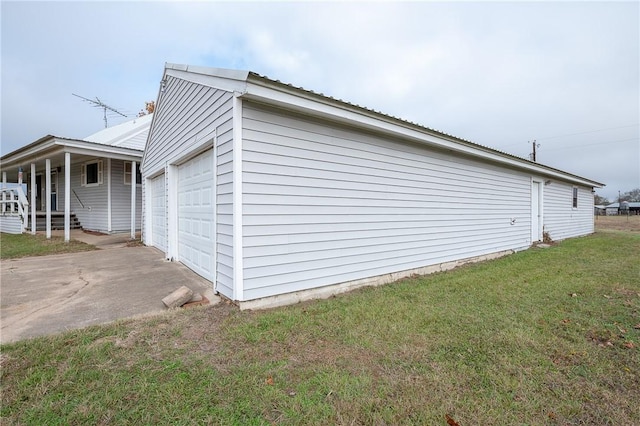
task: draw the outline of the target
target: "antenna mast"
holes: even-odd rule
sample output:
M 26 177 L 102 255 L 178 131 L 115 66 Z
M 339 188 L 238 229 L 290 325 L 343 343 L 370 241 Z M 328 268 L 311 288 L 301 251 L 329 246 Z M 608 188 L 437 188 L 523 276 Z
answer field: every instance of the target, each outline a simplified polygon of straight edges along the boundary
M 127 116 L 114 108 L 109 106 L 104 103 L 97 97 L 94 100 L 72 93 L 72 95 L 77 97 L 92 104 L 94 107 L 98 107 L 103 109 L 103 116 L 106 129 L 108 127 L 107 116 L 107 110 L 111 111 L 122 116 L 126 118 Z

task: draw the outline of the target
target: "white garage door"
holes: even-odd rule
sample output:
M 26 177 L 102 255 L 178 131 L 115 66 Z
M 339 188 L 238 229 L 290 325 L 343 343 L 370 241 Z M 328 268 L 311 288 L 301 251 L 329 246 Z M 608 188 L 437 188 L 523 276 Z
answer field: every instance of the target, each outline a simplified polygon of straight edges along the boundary
M 215 228 L 214 223 L 214 182 L 212 149 L 188 161 L 179 167 L 178 202 L 178 257 L 180 261 L 200 275 L 213 281 L 213 255 L 215 246 L 214 237 Z
M 165 187 L 165 175 L 163 174 L 151 180 L 150 184 L 152 209 L 151 213 L 152 229 L 152 245 L 166 253 L 167 249 L 166 228 L 166 206 L 165 202 L 166 198 Z

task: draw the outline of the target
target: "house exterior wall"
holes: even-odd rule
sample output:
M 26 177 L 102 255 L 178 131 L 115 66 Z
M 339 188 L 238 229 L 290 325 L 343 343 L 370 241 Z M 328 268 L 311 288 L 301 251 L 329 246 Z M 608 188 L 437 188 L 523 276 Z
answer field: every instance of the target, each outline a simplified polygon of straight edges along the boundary
M 111 192 L 112 214 L 112 232 L 123 232 L 130 231 L 131 227 L 131 185 L 124 184 L 124 167 L 125 161 L 112 159 L 111 162 Z M 141 226 L 142 198 L 142 188 L 139 184 L 136 189 L 136 222 L 135 226 L 136 230 L 140 230 Z M 140 167 L 139 161 L 136 167 Z M 106 179 L 104 184 L 106 187 Z M 106 165 L 106 158 L 104 161 Z
M 166 90 L 161 95 L 155 112 L 154 123 L 145 152 L 143 171 L 143 180 L 161 174 L 169 164 L 177 165 L 185 161 L 194 154 L 211 146 L 214 135 L 217 144 L 214 151 L 215 156 L 216 238 L 216 287 L 219 292 L 231 298 L 233 294 L 233 205 L 232 200 L 233 172 L 232 146 L 233 134 L 233 93 L 197 84 L 173 77 L 166 76 Z M 171 223 L 173 211 L 170 205 L 172 182 L 167 183 L 167 221 Z M 177 176 L 167 172 L 167 179 L 177 181 Z M 146 207 L 144 221 L 150 220 L 150 211 Z M 170 234 L 168 231 L 169 244 L 171 247 Z M 149 239 L 143 236 L 145 242 Z M 169 247 L 169 251 L 176 249 Z
M 103 183 L 96 186 L 81 186 L 81 167 L 84 162 L 71 163 L 71 187 L 72 191 L 70 200 L 71 210 L 75 213 L 84 229 L 104 232 L 108 232 L 107 160 L 98 158 L 103 161 Z M 131 185 L 124 185 L 124 161 L 111 159 L 111 197 L 112 219 L 111 232 L 125 232 L 131 230 Z M 139 185 L 136 190 L 136 230 L 140 229 L 140 219 L 142 204 L 142 190 Z M 64 173 L 59 173 L 59 195 L 58 200 L 59 206 L 58 210 L 64 210 Z
M 245 101 L 243 105 L 243 229 L 244 301 L 339 283 L 507 250 L 521 250 L 531 245 L 531 175 L 399 141 L 272 109 Z
M 561 240 L 567 238 L 590 234 L 594 232 L 594 198 L 590 187 L 577 186 L 559 181 L 552 181 L 544 187 L 544 231 L 547 232 L 552 240 Z M 573 188 L 578 187 L 578 207 L 573 209 Z
M 71 185 L 72 192 L 70 200 L 71 211 L 75 212 L 78 219 L 84 229 L 106 232 L 108 228 L 107 221 L 107 195 L 106 172 L 106 160 L 103 160 L 104 174 L 102 184 L 88 187 L 81 185 L 81 169 L 82 163 L 78 162 L 71 165 Z

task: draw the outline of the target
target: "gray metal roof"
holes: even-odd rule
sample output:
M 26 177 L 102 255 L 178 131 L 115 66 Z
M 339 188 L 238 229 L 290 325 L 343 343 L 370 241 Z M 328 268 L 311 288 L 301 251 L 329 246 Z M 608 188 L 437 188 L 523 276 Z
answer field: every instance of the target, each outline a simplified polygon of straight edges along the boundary
M 640 202 L 628 202 L 629 207 L 632 208 L 640 208 Z M 605 208 L 619 208 L 619 203 L 616 202 L 605 206 Z

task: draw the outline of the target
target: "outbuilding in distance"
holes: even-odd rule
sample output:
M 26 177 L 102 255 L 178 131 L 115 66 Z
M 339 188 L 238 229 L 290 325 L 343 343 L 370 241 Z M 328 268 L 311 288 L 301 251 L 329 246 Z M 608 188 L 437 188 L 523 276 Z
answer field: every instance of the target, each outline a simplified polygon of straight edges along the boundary
M 243 308 L 270 307 L 338 293 L 360 286 L 384 284 L 405 276 L 446 269 L 465 262 L 495 257 L 527 248 L 545 236 L 557 240 L 593 233 L 594 189 L 604 184 L 495 150 L 403 120 L 246 71 L 166 64 L 143 160 L 143 241 L 162 250 L 167 258 L 181 262 L 213 283 L 214 289 Z

